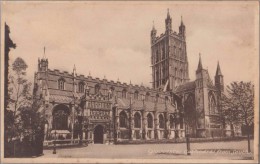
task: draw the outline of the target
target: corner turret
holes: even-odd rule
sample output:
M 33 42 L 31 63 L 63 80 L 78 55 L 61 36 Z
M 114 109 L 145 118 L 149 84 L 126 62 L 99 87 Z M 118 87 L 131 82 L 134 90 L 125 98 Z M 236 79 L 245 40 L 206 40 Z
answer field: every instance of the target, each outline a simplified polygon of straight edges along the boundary
M 157 30 L 155 29 L 154 22 L 153 23 L 153 27 L 151 31 L 151 44 L 153 44 L 155 42 L 156 38 L 156 36 Z
M 165 20 L 165 26 L 166 32 L 164 33 L 169 34 L 172 32 L 172 19 L 169 12 L 169 10 L 168 8 L 167 17 Z
M 185 40 L 185 26 L 183 22 L 182 15 L 181 18 L 181 23 L 179 27 L 179 35 L 183 37 Z

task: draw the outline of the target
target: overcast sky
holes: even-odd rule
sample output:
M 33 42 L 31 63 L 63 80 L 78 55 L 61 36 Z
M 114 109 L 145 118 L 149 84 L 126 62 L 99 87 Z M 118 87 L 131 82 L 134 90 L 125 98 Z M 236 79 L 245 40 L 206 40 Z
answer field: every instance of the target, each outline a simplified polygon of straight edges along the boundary
M 150 47 L 150 32 L 154 21 L 158 36 L 165 31 L 165 20 L 168 7 L 172 18 L 173 30 L 177 32 L 182 15 L 186 29 L 187 51 L 188 55 L 190 79 L 195 80 L 195 71 L 198 65 L 199 53 L 201 53 L 203 67 L 209 70 L 210 75 L 213 81 L 215 74 L 218 60 L 219 60 L 225 83 L 228 84 L 232 81 L 252 81 L 258 74 L 258 32 L 259 28 L 258 23 L 258 2 L 222 2 L 218 1 L 214 2 L 136 2 L 36 2 L 21 2 L 6 2 L 2 5 L 3 9 L 4 19 L 10 27 L 12 40 L 17 44 L 17 48 L 10 52 L 11 63 L 18 56 L 22 57 L 29 66 L 28 71 L 28 76 L 33 82 L 33 74 L 37 69 L 37 64 L 38 58 L 43 58 L 43 47 L 46 46 L 46 56 L 49 60 L 49 68 L 72 72 L 74 63 L 76 66 L 78 74 L 82 74 L 87 76 L 90 72 L 93 77 L 105 78 L 116 81 L 119 77 L 120 81 L 129 83 L 130 79 L 135 84 L 139 84 L 143 83 L 146 86 L 151 86 Z

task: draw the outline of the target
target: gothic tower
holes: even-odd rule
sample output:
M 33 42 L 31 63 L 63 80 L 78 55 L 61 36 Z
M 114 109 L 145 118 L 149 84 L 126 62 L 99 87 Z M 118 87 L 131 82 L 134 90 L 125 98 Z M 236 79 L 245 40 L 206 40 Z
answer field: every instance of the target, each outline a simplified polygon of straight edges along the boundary
M 152 82 L 153 88 L 158 89 L 166 89 L 167 91 L 174 90 L 177 86 L 189 81 L 188 61 L 187 57 L 185 31 L 185 26 L 182 20 L 179 28 L 179 33 L 173 32 L 172 27 L 172 19 L 168 10 L 166 19 L 165 20 L 165 33 L 164 33 L 157 37 L 156 34 L 156 30 L 154 26 L 151 32 L 151 52 Z

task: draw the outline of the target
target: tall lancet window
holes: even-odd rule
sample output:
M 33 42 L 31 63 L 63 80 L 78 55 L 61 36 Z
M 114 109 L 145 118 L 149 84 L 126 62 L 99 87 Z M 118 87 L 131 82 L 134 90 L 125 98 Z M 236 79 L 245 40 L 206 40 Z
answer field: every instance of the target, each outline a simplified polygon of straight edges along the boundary
M 122 128 L 128 128 L 128 119 L 126 113 L 123 111 L 121 111 L 119 115 L 119 126 Z
M 209 101 L 209 110 L 211 114 L 213 114 L 218 113 L 218 112 L 215 100 L 213 96 L 211 94 Z
M 126 89 L 123 89 L 122 92 L 122 98 L 126 98 Z
M 153 117 L 150 112 L 147 116 L 148 129 L 149 128 L 153 128 Z
M 138 100 L 139 95 L 138 91 L 135 91 L 134 95 L 134 99 Z
M 134 115 L 134 127 L 137 128 L 141 128 L 141 117 L 139 113 L 137 111 Z
M 61 77 L 58 81 L 58 89 L 60 90 L 64 90 L 65 89 L 64 85 L 65 87 L 65 80 L 62 78 Z
M 79 92 L 82 93 L 84 92 L 84 83 L 82 82 L 80 82 L 78 86 L 79 88 Z
M 156 63 L 159 62 L 159 51 L 157 49 L 156 54 Z
M 97 84 L 95 86 L 95 94 L 98 94 L 100 91 L 100 86 L 101 85 Z
M 165 59 L 165 48 L 163 46 L 162 51 L 162 59 Z
M 159 117 L 159 128 L 164 128 L 165 127 L 164 118 L 162 114 L 160 114 Z

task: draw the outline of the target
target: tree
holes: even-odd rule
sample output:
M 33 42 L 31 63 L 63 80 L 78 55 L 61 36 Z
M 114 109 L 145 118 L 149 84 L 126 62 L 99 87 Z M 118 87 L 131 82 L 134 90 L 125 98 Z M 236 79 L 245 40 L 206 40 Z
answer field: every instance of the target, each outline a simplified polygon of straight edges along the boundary
M 9 53 L 12 47 L 14 49 L 16 48 L 16 44 L 14 43 L 10 37 L 10 30 L 9 26 L 5 23 L 5 25 L 4 32 L 5 30 L 4 43 L 5 47 L 4 48 L 4 116 L 5 114 L 4 123 L 4 142 L 7 143 L 8 141 L 7 136 L 11 134 L 9 134 L 6 132 L 10 132 L 10 127 L 5 126 L 8 125 L 10 125 L 9 122 L 12 121 L 12 113 L 11 111 L 7 111 L 8 103 L 7 103 L 10 96 L 9 91 L 8 93 L 8 88 L 9 80 L 8 82 L 9 66 Z M 5 157 L 8 152 L 5 151 Z
M 10 81 L 9 91 L 10 91 L 9 108 L 13 113 L 13 120 L 14 118 L 13 126 L 14 126 L 17 128 L 20 126 L 15 126 L 17 124 L 18 125 L 20 119 L 18 113 L 22 108 L 27 106 L 31 106 L 31 95 L 30 91 L 31 83 L 25 78 L 26 74 L 26 70 L 28 66 L 22 58 L 18 57 L 19 58 L 16 58 L 12 65 L 12 74 L 9 75 Z M 12 137 L 16 136 L 15 135 L 14 133 Z M 17 131 L 18 132 L 19 132 L 18 128 Z
M 240 81 L 242 82 L 233 82 L 228 86 L 227 87 L 227 95 L 222 96 L 221 100 L 221 104 L 223 113 L 225 120 L 231 123 L 241 123 L 245 125 L 247 129 L 253 124 L 254 118 L 254 85 L 250 82 L 244 82 Z M 248 152 L 250 152 L 250 137 L 249 130 L 247 130 L 248 148 Z
M 4 157 L 13 156 L 30 156 L 42 154 L 43 146 L 45 117 L 42 111 L 43 107 L 43 99 L 37 99 L 35 96 L 32 100 L 31 88 L 31 84 L 26 78 L 26 70 L 28 66 L 23 59 L 18 57 L 15 60 L 12 65 L 12 68 L 9 77 L 9 83 L 8 94 L 10 95 L 8 101 L 8 107 L 5 113 L 5 123 L 6 127 L 5 133 L 8 138 L 5 147 L 5 152 L 9 152 Z
M 26 78 L 26 70 L 28 66 L 22 58 L 18 57 L 19 58 L 16 58 L 12 65 L 12 68 L 9 75 L 8 95 L 7 103 L 8 105 L 6 110 L 5 111 L 5 133 L 6 141 L 12 141 L 21 138 L 24 130 L 23 125 L 21 119 L 21 113 L 22 109 L 26 108 L 31 107 L 31 97 L 30 88 L 31 84 Z

